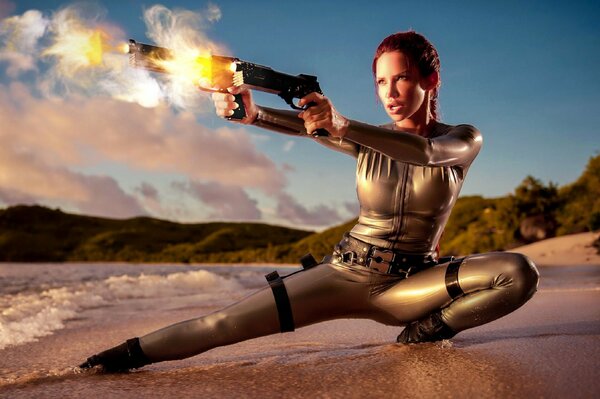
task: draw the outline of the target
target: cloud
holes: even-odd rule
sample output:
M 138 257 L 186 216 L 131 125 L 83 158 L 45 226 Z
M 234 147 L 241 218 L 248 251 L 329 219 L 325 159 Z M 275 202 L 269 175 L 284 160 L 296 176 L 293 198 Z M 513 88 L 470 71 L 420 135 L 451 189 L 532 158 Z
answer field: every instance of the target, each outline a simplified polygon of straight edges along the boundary
M 287 140 L 289 141 L 286 141 L 283 147 L 283 151 L 286 152 L 290 152 L 293 147 L 295 143 L 295 142 L 291 140 Z
M 182 191 L 189 193 L 206 205 L 214 210 L 210 217 L 222 220 L 257 220 L 261 219 L 261 213 L 257 206 L 257 201 L 250 198 L 246 192 L 241 187 L 224 185 L 217 182 L 209 182 L 205 183 L 199 182 L 191 182 L 187 183 L 174 183 L 174 187 Z
M 159 197 L 158 196 L 158 191 L 155 187 L 150 184 L 146 182 L 142 182 L 140 186 L 136 188 L 136 191 L 141 194 L 143 198 L 146 198 L 152 200 L 158 201 Z
M 351 214 L 352 215 L 358 215 L 359 211 L 360 211 L 360 207 L 357 201 L 347 201 L 343 204 L 347 212 Z
M 40 11 L 34 10 L 30 10 L 19 16 L 12 16 L 1 21 L 0 28 L 0 61 L 4 62 L 8 64 L 7 73 L 10 77 L 15 77 L 26 70 L 37 70 L 38 42 L 45 32 L 50 21 L 44 17 Z M 7 7 L 0 3 L 0 13 Z
M 208 3 L 206 11 L 206 17 L 209 22 L 215 22 L 221 19 L 222 15 L 220 8 L 216 5 L 212 3 Z
M 310 210 L 305 207 L 296 201 L 293 197 L 286 193 L 280 193 L 278 196 L 278 202 L 276 211 L 278 216 L 296 224 L 312 226 L 322 226 L 331 225 L 343 221 L 343 219 L 334 208 L 323 205 L 319 205 Z
M 104 176 L 93 176 L 77 175 L 78 178 L 91 195 L 88 195 L 86 199 L 76 204 L 83 213 L 120 218 L 125 218 L 133 216 L 144 215 L 148 214 L 142 207 L 136 198 L 124 192 L 116 181 L 112 177 Z
M 13 1 L 5 0 L 0 0 L 0 18 L 3 18 L 8 16 L 13 12 L 16 7 L 14 2 Z
M 87 176 L 74 170 L 109 162 L 122 165 L 130 169 L 160 173 L 171 173 L 186 177 L 191 180 L 213 182 L 194 186 L 194 195 L 215 210 L 215 214 L 223 218 L 256 219 L 261 217 L 255 202 L 246 195 L 244 188 L 258 189 L 271 196 L 281 192 L 286 184 L 284 173 L 267 157 L 256 149 L 247 133 L 242 129 L 225 128 L 214 131 L 197 124 L 193 116 L 186 113 L 177 113 L 166 107 L 147 109 L 134 104 L 118 102 L 108 98 L 91 98 L 43 99 L 35 97 L 25 85 L 15 83 L 8 86 L 0 85 L 0 138 L 3 145 L 0 151 L 0 186 L 3 202 L 13 203 L 14 198 L 67 201 L 82 211 L 104 215 L 112 211 L 114 216 L 129 216 L 145 213 L 139 202 L 122 190 L 114 179 L 103 176 Z M 137 191 L 143 203 L 151 209 L 158 210 L 158 195 L 153 187 L 143 184 Z
M 5 145 L 0 148 L 0 201 L 10 205 L 20 203 L 40 203 L 47 202 L 62 203 L 76 207 L 79 211 L 100 216 L 115 217 L 127 217 L 148 214 L 134 197 L 124 192 L 113 178 L 105 176 L 92 176 L 74 172 L 63 167 L 50 165 L 46 163 L 27 150 L 21 149 L 5 141 Z
M 176 113 L 166 106 L 150 109 L 143 108 L 135 104 L 118 102 L 109 98 L 99 97 L 90 98 L 76 97 L 65 99 L 37 99 L 23 84 L 13 84 L 7 87 L 0 84 L 0 124 L 4 127 L 0 133 L 2 140 L 32 152 L 47 163 L 75 167 L 94 165 L 101 161 L 115 162 L 138 170 L 181 174 L 196 180 L 214 180 L 226 185 L 234 185 L 259 189 L 268 194 L 279 192 L 287 183 L 283 173 L 268 157 L 257 150 L 244 130 L 239 128 L 224 128 L 212 130 L 198 124 L 191 113 Z

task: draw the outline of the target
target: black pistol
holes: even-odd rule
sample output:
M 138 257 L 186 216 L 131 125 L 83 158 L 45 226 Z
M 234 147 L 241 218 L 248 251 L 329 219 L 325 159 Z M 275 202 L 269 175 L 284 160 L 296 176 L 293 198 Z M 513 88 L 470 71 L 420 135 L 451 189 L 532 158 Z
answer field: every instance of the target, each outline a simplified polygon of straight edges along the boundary
M 316 104 L 314 102 L 308 103 L 303 107 L 299 107 L 294 103 L 294 99 L 299 99 L 313 92 L 323 94 L 316 76 L 302 74 L 294 76 L 273 70 L 272 68 L 241 60 L 237 58 L 211 55 L 206 57 L 199 57 L 198 65 L 202 65 L 202 79 L 197 83 L 202 90 L 210 91 L 227 92 L 227 88 L 232 86 L 241 87 L 276 94 L 280 97 L 292 108 L 298 110 L 304 110 Z M 166 48 L 145 44 L 130 40 L 129 47 L 130 65 L 134 67 L 161 73 L 170 73 L 164 65 L 174 58 L 172 50 Z M 245 115 L 244 104 L 239 94 L 234 96 L 238 107 L 228 119 L 242 119 Z M 312 135 L 316 137 L 329 135 L 325 129 L 319 129 Z

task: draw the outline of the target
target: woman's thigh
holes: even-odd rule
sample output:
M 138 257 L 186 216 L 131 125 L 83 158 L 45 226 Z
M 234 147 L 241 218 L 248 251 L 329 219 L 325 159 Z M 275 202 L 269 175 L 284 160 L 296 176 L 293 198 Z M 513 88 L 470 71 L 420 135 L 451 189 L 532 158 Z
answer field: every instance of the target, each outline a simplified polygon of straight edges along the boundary
M 445 281 L 445 277 L 448 263 L 433 267 L 410 276 L 400 281 L 386 290 L 372 296 L 371 302 L 383 311 L 391 315 L 395 321 L 395 325 L 403 325 L 426 316 L 436 310 L 448 305 L 452 300 L 447 291 Z
M 342 318 L 369 318 L 377 320 L 382 317 L 388 317 L 372 304 L 370 299 L 374 284 L 374 279 L 387 278 L 389 277 L 374 275 L 371 270 L 361 267 L 355 267 L 338 264 L 326 263 L 284 279 L 289 298 L 296 328 L 323 321 Z
M 423 317 L 434 311 L 450 305 L 455 299 L 482 291 L 495 289 L 505 293 L 502 297 L 508 297 L 518 306 L 531 297 L 537 285 L 537 271 L 528 259 L 521 254 L 498 252 L 466 256 L 454 272 L 448 270 L 450 263 L 441 264 L 411 276 L 401 281 L 378 295 L 372 297 L 373 304 L 392 315 L 401 324 L 405 324 Z M 481 305 L 488 301 L 497 301 L 496 295 L 482 293 L 471 300 L 461 300 L 465 302 L 473 302 Z M 453 283 L 457 283 L 453 290 L 460 292 L 459 296 L 449 294 L 448 285 Z

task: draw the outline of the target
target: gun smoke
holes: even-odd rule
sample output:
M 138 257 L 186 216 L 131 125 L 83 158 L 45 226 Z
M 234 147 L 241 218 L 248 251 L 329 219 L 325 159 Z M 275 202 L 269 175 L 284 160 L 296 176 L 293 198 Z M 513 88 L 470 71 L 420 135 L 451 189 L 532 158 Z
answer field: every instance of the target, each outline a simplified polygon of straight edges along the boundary
M 122 51 L 126 38 L 123 30 L 103 20 L 103 11 L 92 6 L 77 4 L 62 9 L 47 17 L 37 10 L 30 10 L 19 16 L 13 16 L 3 20 L 0 29 L 0 61 L 8 63 L 7 74 L 14 78 L 25 73 L 35 73 L 42 96 L 63 96 L 74 93 L 88 96 L 103 95 L 124 101 L 137 103 L 145 107 L 155 107 L 164 102 L 178 109 L 197 110 L 208 104 L 195 86 L 180 76 L 155 76 L 146 71 L 130 68 L 127 55 Z M 225 48 L 210 40 L 204 32 L 209 25 L 220 18 L 220 10 L 214 5 L 210 5 L 205 14 L 184 10 L 170 10 L 163 6 L 155 5 L 145 10 L 144 19 L 147 29 L 147 35 L 159 45 L 183 51 L 192 49 L 210 52 L 217 51 L 224 52 Z

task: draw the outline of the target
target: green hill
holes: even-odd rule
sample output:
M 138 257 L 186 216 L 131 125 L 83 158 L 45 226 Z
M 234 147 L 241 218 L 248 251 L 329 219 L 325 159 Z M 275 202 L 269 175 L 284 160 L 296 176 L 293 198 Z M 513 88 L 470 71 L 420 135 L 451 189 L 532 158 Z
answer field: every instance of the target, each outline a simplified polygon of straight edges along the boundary
M 264 247 L 297 241 L 309 236 L 312 232 L 270 225 L 253 223 L 219 223 L 183 224 L 145 217 L 119 220 L 70 214 L 40 206 L 14 206 L 0 211 L 0 261 L 32 262 L 39 261 L 81 261 L 188 262 L 209 253 L 216 253 Z

